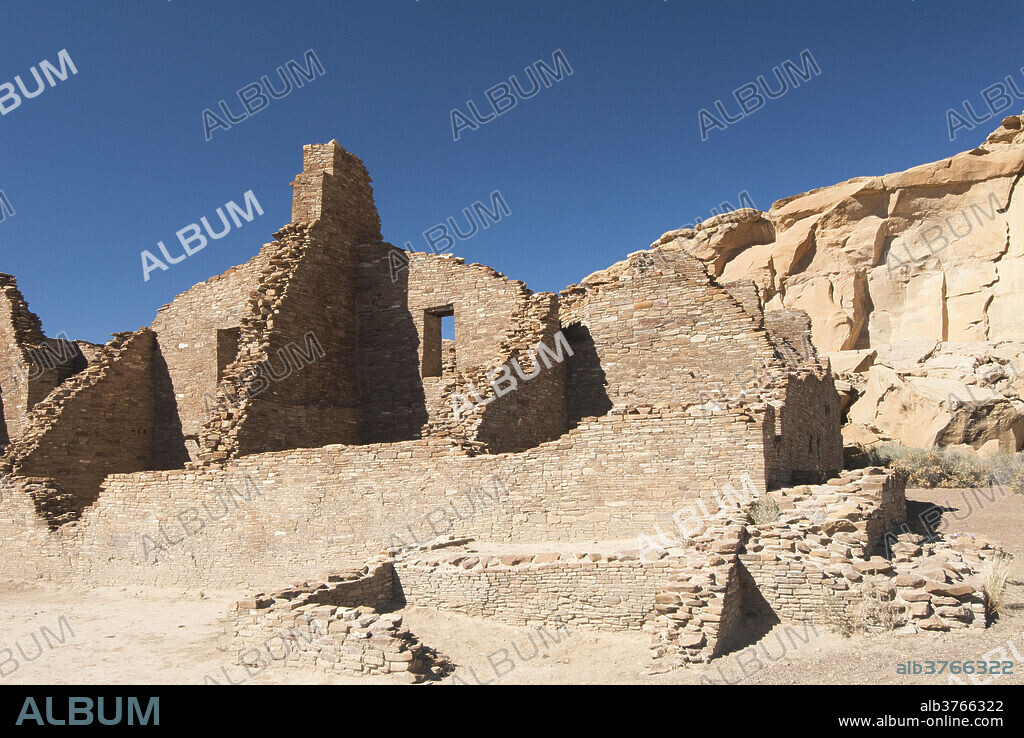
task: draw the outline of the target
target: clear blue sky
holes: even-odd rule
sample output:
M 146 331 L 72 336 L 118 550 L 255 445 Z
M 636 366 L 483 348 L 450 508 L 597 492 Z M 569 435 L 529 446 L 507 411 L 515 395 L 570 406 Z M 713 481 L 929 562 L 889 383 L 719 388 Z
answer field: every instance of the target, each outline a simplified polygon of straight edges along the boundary
M 860 175 L 883 174 L 971 148 L 999 123 L 991 120 L 949 142 L 945 111 L 967 99 L 982 112 L 981 89 L 1009 75 L 1024 90 L 1023 6 L 1016 2 L 889 1 L 879 2 L 685 2 L 681 0 L 321 0 L 226 2 L 191 0 L 4 1 L 0 18 L 0 85 L 20 74 L 32 89 L 30 67 L 66 48 L 79 72 L 0 118 L 0 186 L 16 212 L 0 223 L 0 271 L 13 273 L 47 333 L 104 342 L 110 332 L 150 324 L 157 308 L 193 284 L 250 258 L 290 216 L 290 180 L 301 168 L 301 145 L 335 139 L 364 160 L 372 174 L 386 240 L 424 250 L 422 231 L 499 189 L 513 214 L 456 247 L 456 254 L 491 265 L 537 290 L 557 290 L 646 246 L 664 232 L 692 221 L 745 190 L 762 210 L 779 198 Z M 314 49 L 327 74 L 205 142 L 201 112 L 224 99 L 238 113 L 236 91 L 309 50 Z M 266 214 L 144 283 L 139 253 L 162 240 L 177 255 L 175 231 L 214 211 L 252 188 Z M 486 112 L 484 91 L 530 65 L 561 48 L 575 73 L 453 142 L 450 112 L 472 100 Z M 721 99 L 735 116 L 732 91 L 788 59 L 797 63 L 802 50 L 811 50 L 823 73 L 701 142 L 697 112 Z M 1016 99 L 1007 114 L 1024 108 Z

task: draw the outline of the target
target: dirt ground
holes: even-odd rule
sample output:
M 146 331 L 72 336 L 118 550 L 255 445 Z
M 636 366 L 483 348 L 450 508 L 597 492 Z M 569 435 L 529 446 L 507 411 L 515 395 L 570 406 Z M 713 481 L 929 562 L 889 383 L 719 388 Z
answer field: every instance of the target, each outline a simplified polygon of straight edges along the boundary
M 1016 557 L 1000 619 L 988 630 L 930 635 L 883 634 L 845 638 L 818 627 L 787 623 L 778 624 L 754 644 L 707 664 L 664 673 L 651 671 L 646 633 L 602 633 L 577 629 L 559 631 L 506 625 L 490 620 L 415 608 L 403 610 L 406 624 L 421 641 L 449 657 L 458 668 L 438 684 L 635 683 L 669 684 L 728 683 L 761 684 L 949 683 L 950 675 L 898 675 L 897 664 L 908 661 L 1014 660 L 1014 674 L 993 678 L 992 684 L 1024 684 L 1024 507 L 1024 496 L 1007 494 L 991 500 L 971 490 L 916 490 L 908 492 L 910 514 L 915 517 L 934 503 L 945 508 L 940 530 L 981 534 L 998 542 Z M 136 587 L 80 590 L 0 584 L 0 684 L 148 683 L 345 684 L 391 684 L 389 677 L 347 678 L 276 666 L 250 676 L 234 663 L 234 655 L 224 648 L 219 620 L 241 592 L 200 593 Z M 970 685 L 972 678 L 962 675 L 953 678 Z

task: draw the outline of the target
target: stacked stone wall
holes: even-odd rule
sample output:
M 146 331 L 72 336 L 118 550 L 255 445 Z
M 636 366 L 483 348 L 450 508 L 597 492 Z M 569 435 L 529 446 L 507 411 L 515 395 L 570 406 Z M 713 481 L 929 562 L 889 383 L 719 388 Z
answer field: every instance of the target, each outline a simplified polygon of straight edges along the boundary
M 237 354 L 225 357 L 218 342 L 221 331 L 236 331 L 249 313 L 249 298 L 269 260 L 274 244 L 268 244 L 250 261 L 193 287 L 159 310 L 152 325 L 158 344 L 158 422 L 153 436 L 158 468 L 176 468 L 198 457 L 198 440 L 201 429 L 216 410 L 222 362 L 234 362 Z
M 104 348 L 97 360 L 84 371 L 63 383 L 30 410 L 28 427 L 9 445 L 0 461 L 0 472 L 12 476 L 52 478 L 60 488 L 74 497 L 76 510 L 80 512 L 96 500 L 102 482 L 109 474 L 153 468 L 152 436 L 155 408 L 153 387 L 155 342 L 152 330 L 142 329 L 135 333 L 117 334 Z
M 338 562 L 360 560 L 386 546 L 411 544 L 452 532 L 494 542 L 631 538 L 658 525 L 671 526 L 673 513 L 689 501 L 749 474 L 755 487 L 764 488 L 759 417 L 736 411 L 691 415 L 687 410 L 634 410 L 589 421 L 556 440 L 518 454 L 467 456 L 442 439 L 358 446 L 338 446 L 245 456 L 219 468 L 146 472 L 109 477 L 100 498 L 73 531 L 58 531 L 48 546 L 11 547 L 0 562 L 0 574 L 13 577 L 42 576 L 57 580 L 73 575 L 89 581 L 214 586 L 266 586 L 285 579 L 308 576 L 311 568 L 328 570 Z

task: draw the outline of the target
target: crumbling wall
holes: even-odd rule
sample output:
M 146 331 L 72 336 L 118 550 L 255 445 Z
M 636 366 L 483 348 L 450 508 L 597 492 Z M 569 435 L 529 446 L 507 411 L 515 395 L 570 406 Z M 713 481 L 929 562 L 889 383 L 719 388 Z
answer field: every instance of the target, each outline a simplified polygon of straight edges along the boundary
M 387 244 L 365 244 L 361 251 L 359 291 L 360 354 L 364 380 L 361 394 L 364 412 L 365 440 L 399 440 L 423 435 L 449 438 L 468 449 L 499 451 L 521 450 L 561 435 L 566 430 L 563 366 L 537 373 L 530 356 L 540 342 L 553 349 L 558 328 L 556 298 L 551 294 L 533 295 L 521 282 L 509 280 L 492 268 L 477 264 L 466 265 L 463 259 L 397 250 Z M 455 341 L 443 341 L 440 322 L 444 316 L 454 317 Z M 520 373 L 509 367 L 508 376 L 495 390 L 491 383 L 512 362 L 519 362 Z M 412 419 L 421 420 L 414 429 Z
M 23 432 L 29 423 L 28 414 L 34 405 L 48 395 L 53 389 L 70 376 L 84 368 L 86 360 L 78 346 L 74 342 L 45 338 L 39 318 L 29 308 L 18 287 L 15 278 L 6 274 L 0 274 L 0 408 L 3 412 L 3 421 L 0 425 L 0 447 Z
M 766 330 L 778 353 L 790 366 L 794 367 L 811 362 L 817 362 L 817 353 L 811 340 L 811 321 L 807 313 L 801 310 L 772 310 L 764 313 L 764 322 Z
M 361 569 L 327 577 L 327 582 L 313 582 L 266 595 L 261 593 L 236 603 L 229 612 L 225 630 L 237 654 L 237 662 L 249 671 L 255 666 L 260 671 L 268 665 L 278 665 L 310 667 L 333 673 L 346 673 L 358 675 L 389 674 L 405 683 L 417 683 L 430 675 L 436 661 L 446 661 L 434 651 L 422 645 L 411 632 L 402 627 L 402 616 L 385 613 L 394 597 L 394 571 L 391 563 L 384 561 Z
M 154 447 L 157 466 L 162 469 L 180 467 L 198 456 L 198 437 L 201 429 L 217 408 L 217 396 L 223 362 L 233 363 L 238 351 L 228 357 L 222 355 L 227 347 L 217 341 L 224 331 L 237 330 L 250 308 L 249 297 L 255 288 L 259 274 L 266 268 L 271 249 L 268 244 L 251 260 L 191 288 L 158 310 L 152 328 L 156 334 L 159 355 L 157 361 L 165 367 L 163 381 L 157 385 L 157 423 L 154 429 Z
M 748 387 L 748 365 L 767 366 L 780 375 L 783 368 L 764 330 L 736 299 L 709 278 L 702 264 L 685 252 L 658 250 L 632 253 L 627 259 L 592 275 L 562 292 L 561 325 L 578 324 L 587 330 L 606 385 L 600 389 L 593 380 L 595 369 L 583 374 L 589 396 L 579 397 L 578 370 L 569 370 L 573 381 L 567 389 L 572 407 L 581 408 L 628 404 L 651 405 L 705 403 L 704 394 L 714 389 L 732 398 Z
M 441 386 L 429 393 L 433 404 L 427 406 L 430 418 L 424 430 L 425 435 L 452 438 L 472 451 L 496 453 L 520 451 L 560 436 L 567 430 L 565 390 L 565 360 L 572 349 L 560 333 L 556 297 L 548 292 L 528 297 L 503 332 L 495 356 L 483 365 L 458 367 L 458 341 L 456 341 L 456 371 L 441 374 Z
M 153 385 L 155 342 L 152 330 L 142 329 L 136 332 L 116 334 L 93 364 L 61 385 L 30 410 L 28 426 L 8 447 L 0 461 L 0 473 L 16 476 L 50 478 L 74 499 L 73 506 L 77 514 L 96 500 L 102 480 L 110 473 L 137 471 L 152 468 L 152 433 L 155 409 Z
M 360 244 L 380 242 L 380 222 L 374 205 L 370 177 L 361 161 L 333 142 L 304 147 L 304 167 L 294 183 L 292 222 L 275 235 L 267 263 L 250 298 L 249 314 L 240 325 L 238 358 L 227 368 L 219 395 L 220 412 L 207 423 L 200 435 L 200 460 L 202 464 L 269 450 L 361 442 L 356 283 Z

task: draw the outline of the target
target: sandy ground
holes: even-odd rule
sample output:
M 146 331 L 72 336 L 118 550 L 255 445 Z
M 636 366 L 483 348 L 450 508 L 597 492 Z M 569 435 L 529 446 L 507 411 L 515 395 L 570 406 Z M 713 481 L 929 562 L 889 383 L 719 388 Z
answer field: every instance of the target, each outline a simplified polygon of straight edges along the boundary
M 946 684 L 950 675 L 900 675 L 896 665 L 904 661 L 997 659 L 1014 661 L 1014 674 L 996 677 L 991 684 L 1023 684 L 1024 675 L 1024 539 L 1019 526 L 1024 517 L 1024 495 L 1004 495 L 991 501 L 969 490 L 921 490 L 909 492 L 911 518 L 935 504 L 945 507 L 941 529 L 946 532 L 969 531 L 995 539 L 1016 556 L 1001 618 L 986 631 L 907 636 L 888 634 L 847 638 L 802 624 L 778 624 L 754 644 L 707 664 L 666 673 L 652 673 L 648 656 L 649 639 L 645 633 L 602 633 L 577 629 L 562 631 L 510 626 L 484 619 L 414 608 L 403 611 L 406 625 L 426 644 L 447 655 L 458 668 L 438 684 L 633 683 L 687 684 L 908 683 Z M 219 620 L 241 592 L 196 593 L 152 588 L 47 589 L 42 586 L 0 586 L 0 684 L 51 683 L 225 683 L 389 684 L 389 678 L 341 678 L 305 670 L 276 667 L 250 675 L 234 664 L 234 655 L 224 649 Z M 956 678 L 970 685 L 972 679 L 962 675 Z

